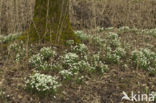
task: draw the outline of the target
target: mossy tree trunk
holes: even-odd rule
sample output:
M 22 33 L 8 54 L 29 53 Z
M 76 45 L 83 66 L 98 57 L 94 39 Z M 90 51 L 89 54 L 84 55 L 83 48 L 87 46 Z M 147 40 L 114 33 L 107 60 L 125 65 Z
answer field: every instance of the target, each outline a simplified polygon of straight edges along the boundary
M 33 20 L 32 24 L 30 25 L 30 29 L 29 29 L 26 34 L 28 35 L 23 35 L 22 39 L 23 38 L 27 37 L 28 39 L 29 37 L 29 41 L 36 41 L 43 42 L 50 41 L 54 43 L 58 43 L 60 44 L 65 43 L 66 40 L 73 40 L 78 41 L 72 29 L 70 24 L 69 13 L 69 0 L 36 0 L 36 4 L 35 4 Z

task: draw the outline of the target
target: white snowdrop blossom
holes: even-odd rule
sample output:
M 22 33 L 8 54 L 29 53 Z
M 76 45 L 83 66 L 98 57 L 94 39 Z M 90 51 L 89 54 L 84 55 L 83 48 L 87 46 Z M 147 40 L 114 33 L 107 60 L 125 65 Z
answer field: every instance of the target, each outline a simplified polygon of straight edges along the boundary
M 75 33 L 79 39 L 83 41 L 87 41 L 92 38 L 91 36 L 87 34 L 82 31 L 75 31 Z
M 84 44 L 80 44 L 75 46 L 72 48 L 73 53 L 74 52 L 80 54 L 84 54 L 88 51 L 88 47 Z
M 103 39 L 103 38 L 99 36 L 95 36 L 93 39 L 94 44 L 101 48 L 102 47 L 106 46 L 103 44 L 105 43 L 105 39 Z
M 118 55 L 122 57 L 126 56 L 126 52 L 125 49 L 124 49 L 120 47 L 118 47 L 118 49 L 117 47 L 115 51 L 114 51 L 116 55 Z
M 20 33 L 10 34 L 8 35 L 3 37 L 2 39 L 1 37 L 1 42 L 3 43 L 7 43 L 12 41 L 16 39 L 16 38 L 22 34 L 23 33 L 18 32 Z
M 29 63 L 35 68 L 39 70 L 48 70 L 52 69 L 53 65 L 48 63 L 48 62 L 44 60 L 44 56 L 43 56 L 39 53 L 35 55 L 34 55 L 29 59 Z
M 21 42 L 17 44 L 16 42 L 15 44 L 15 42 L 9 45 L 8 48 L 8 53 L 9 55 L 8 54 L 9 58 L 11 55 L 15 60 L 16 62 L 20 62 L 25 55 L 26 51 L 26 50 L 23 46 L 23 41 L 21 41 Z
M 107 47 L 106 60 L 107 62 L 114 63 L 119 63 L 120 59 L 124 57 L 125 57 L 126 53 L 126 51 L 122 48 L 119 47 L 114 50 L 113 51 L 111 47 Z
M 124 27 L 120 27 L 119 30 L 119 31 L 126 32 L 130 31 L 130 28 L 127 26 L 122 26 Z
M 105 28 L 105 30 L 112 30 L 116 28 L 113 27 L 107 27 L 109 28 Z
M 29 77 L 26 81 L 26 85 L 28 89 L 32 89 L 37 91 L 40 92 L 50 92 L 54 93 L 58 91 L 56 90 L 62 85 L 57 81 L 57 77 L 55 77 L 48 75 L 37 73 L 34 74 L 29 76 Z
M 63 77 L 65 79 L 71 79 L 74 74 L 73 75 L 72 71 L 68 70 L 63 70 L 59 72 Z
M 156 68 L 156 64 L 155 66 L 156 62 L 156 53 L 155 53 L 150 50 L 146 48 L 144 49 L 136 50 L 132 51 L 132 55 L 131 53 L 132 57 L 132 59 L 134 64 L 140 66 L 138 67 L 143 68 L 147 70 L 153 70 L 148 68 Z
M 119 38 L 117 33 L 111 32 L 109 32 L 108 35 L 107 39 L 108 39 L 107 43 L 108 41 L 108 45 L 112 46 L 110 47 L 116 47 L 114 48 L 119 47 L 120 47 L 121 43 L 120 42 L 120 38 Z
M 62 57 L 63 59 L 63 63 L 67 64 L 72 63 L 77 61 L 79 57 L 76 53 L 67 53 L 67 55 L 66 53 L 64 57 Z
M 55 51 L 51 51 L 53 50 L 49 47 L 43 47 L 42 49 L 41 47 L 40 53 L 43 57 L 47 59 L 47 58 L 54 57 L 56 56 L 56 52 Z
M 38 54 L 35 54 L 37 55 L 33 55 L 29 60 L 29 63 L 33 65 L 35 67 L 36 67 L 42 64 L 44 57 L 42 55 Z

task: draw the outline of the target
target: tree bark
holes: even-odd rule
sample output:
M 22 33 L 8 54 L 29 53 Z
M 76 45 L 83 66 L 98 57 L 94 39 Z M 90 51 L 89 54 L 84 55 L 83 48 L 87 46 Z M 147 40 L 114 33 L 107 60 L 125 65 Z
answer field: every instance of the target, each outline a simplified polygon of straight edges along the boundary
M 26 37 L 29 38 L 29 41 L 36 41 L 43 42 L 50 41 L 54 43 L 65 43 L 66 40 L 71 40 L 71 39 L 76 41 L 77 43 L 78 41 L 78 40 L 75 35 L 70 24 L 69 13 L 69 0 L 36 0 L 36 4 L 35 4 L 33 20 L 32 24 L 30 25 L 30 29 L 29 29 L 26 34 L 28 35 L 23 35 L 21 39 Z

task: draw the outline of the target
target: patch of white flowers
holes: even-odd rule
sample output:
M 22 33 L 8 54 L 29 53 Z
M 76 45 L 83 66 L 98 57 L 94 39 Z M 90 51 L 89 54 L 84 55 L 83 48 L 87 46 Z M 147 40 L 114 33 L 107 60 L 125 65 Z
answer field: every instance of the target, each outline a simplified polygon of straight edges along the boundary
M 156 37 L 156 28 L 154 29 L 144 30 L 144 33 L 150 35 L 151 35 L 155 37 Z
M 17 44 L 18 43 L 13 43 L 8 46 L 8 54 L 9 56 L 13 56 L 16 62 L 20 62 L 25 55 L 26 51 L 26 50 L 23 46 L 23 41 L 21 41 L 21 42 Z
M 127 32 L 131 30 L 128 26 L 124 26 L 122 27 L 121 28 L 120 26 L 119 31 L 123 32 Z
M 42 55 L 38 54 L 35 55 L 34 55 L 29 59 L 29 63 L 30 63 L 35 67 L 36 67 L 42 64 L 43 60 L 44 59 Z
M 68 64 L 73 63 L 78 61 L 79 57 L 76 53 L 67 53 L 67 55 L 66 53 L 64 57 L 61 58 L 63 58 L 63 62 L 64 64 Z
M 14 34 L 10 34 L 6 36 L 1 37 L 1 40 L 0 40 L 2 43 L 6 43 L 10 42 L 14 40 L 23 33 L 16 33 Z
M 100 60 L 100 55 L 98 52 L 96 55 L 95 53 L 92 57 L 90 70 L 93 71 L 100 71 L 98 72 L 103 73 L 109 70 L 108 65 L 104 64 L 102 60 Z
M 88 50 L 88 47 L 84 44 L 79 44 L 73 47 L 72 48 L 72 52 L 74 52 L 80 54 L 86 54 Z
M 43 47 L 42 49 L 41 47 L 40 53 L 43 57 L 47 59 L 51 57 L 55 57 L 56 56 L 56 52 L 54 51 L 49 47 Z
M 73 74 L 74 73 L 70 70 L 63 70 L 59 72 L 63 77 L 65 80 L 70 80 L 72 78 Z
M 126 52 L 125 49 L 124 49 L 120 47 L 119 47 L 115 49 L 114 53 L 119 56 L 122 57 L 126 56 Z
M 29 60 L 29 63 L 33 65 L 32 66 L 39 70 L 48 70 L 52 69 L 52 64 L 48 64 L 48 62 L 46 61 L 44 61 L 44 57 L 42 55 L 38 54 L 35 54 L 37 55 L 33 55 Z
M 75 31 L 75 33 L 79 39 L 83 41 L 87 41 L 91 38 L 93 38 L 91 36 L 87 34 L 82 31 Z
M 94 43 L 97 47 L 101 47 L 99 48 L 106 46 L 104 45 L 105 43 L 105 39 L 101 38 L 103 37 L 97 36 L 92 39 Z
M 69 70 L 73 73 L 77 73 L 79 69 L 77 65 L 77 64 L 79 60 L 79 55 L 75 54 L 77 53 L 72 53 L 70 52 L 61 57 L 62 59 L 63 67 L 69 69 L 71 69 Z
M 125 49 L 121 47 L 121 45 L 120 38 L 117 36 L 119 35 L 113 32 L 109 32 L 107 39 L 107 43 L 106 54 L 106 61 L 109 63 L 119 63 L 121 59 L 125 57 L 126 53 Z
M 106 72 L 108 70 L 108 66 L 106 64 L 105 65 L 101 59 L 100 61 L 100 56 L 99 54 L 91 55 L 93 54 L 88 54 L 88 49 L 86 45 L 84 44 L 80 44 L 75 46 L 70 50 L 73 52 L 69 52 L 67 53 L 63 56 L 61 56 L 62 63 L 63 65 L 62 67 L 66 69 L 60 72 L 60 74 L 63 74 L 61 75 L 65 77 L 63 78 L 68 78 L 68 79 L 76 76 L 79 75 L 80 72 L 97 72 L 95 71 L 102 73 Z M 87 58 L 90 57 L 90 59 Z M 83 53 L 83 58 L 82 56 Z
M 49 47 L 44 47 L 39 51 L 41 52 L 37 54 L 32 56 L 29 60 L 29 63 L 35 68 L 39 70 L 48 70 L 52 69 L 53 65 L 50 63 L 48 63 L 48 59 L 52 57 L 55 57 L 57 55 L 55 51 L 51 51 L 53 50 Z
M 89 62 L 84 60 L 80 60 L 77 64 L 79 67 L 79 69 L 83 70 L 84 69 L 88 70 L 92 67 L 91 66 Z
M 70 53 L 68 53 L 61 57 L 62 59 L 62 64 L 64 69 L 59 72 L 63 77 L 65 80 L 73 80 L 77 81 L 79 79 L 79 75 L 78 77 L 80 71 L 83 71 L 89 68 L 90 66 L 90 64 L 84 60 L 80 60 L 79 56 L 78 54 L 69 52 Z
M 57 77 L 55 77 L 48 75 L 37 73 L 34 74 L 29 76 L 29 77 L 26 81 L 26 87 L 31 90 L 36 90 L 37 92 L 46 93 L 51 93 L 55 94 L 56 93 L 58 89 L 61 85 L 57 80 Z
M 67 46 L 68 44 L 69 46 L 74 45 L 74 40 L 67 40 L 66 42 Z
M 119 28 L 118 31 L 120 32 L 124 32 L 122 33 L 127 32 L 135 32 L 136 34 L 140 34 L 139 33 L 140 30 L 138 28 L 134 27 L 130 28 L 129 26 L 123 26 Z
M 123 58 L 124 58 L 126 54 L 126 51 L 122 48 L 119 47 L 114 50 L 113 50 L 109 47 L 107 47 L 106 60 L 107 62 L 112 63 L 119 63 L 122 57 Z
M 106 60 L 107 62 L 112 63 L 119 63 L 119 62 L 121 58 L 118 54 L 113 51 L 110 47 L 107 47 Z
M 101 73 L 104 73 L 108 71 L 109 69 L 108 65 L 105 64 L 101 61 L 100 61 L 97 67 Z
M 116 28 L 113 27 L 107 27 L 109 28 L 105 28 L 105 30 L 112 30 Z
M 154 70 L 156 67 L 156 53 L 155 53 L 150 50 L 146 48 L 144 49 L 136 50 L 132 51 L 132 59 L 134 64 L 139 67 L 147 70 Z
M 120 39 L 117 33 L 111 32 L 109 32 L 108 35 L 107 39 L 108 39 L 107 43 L 108 41 L 108 45 L 112 46 L 110 47 L 115 47 L 115 48 L 120 46 L 121 45 L 120 40 Z
M 15 52 L 19 52 L 19 48 L 20 48 L 18 44 L 17 43 L 13 43 L 9 45 L 8 48 L 9 53 L 10 53 L 14 51 Z

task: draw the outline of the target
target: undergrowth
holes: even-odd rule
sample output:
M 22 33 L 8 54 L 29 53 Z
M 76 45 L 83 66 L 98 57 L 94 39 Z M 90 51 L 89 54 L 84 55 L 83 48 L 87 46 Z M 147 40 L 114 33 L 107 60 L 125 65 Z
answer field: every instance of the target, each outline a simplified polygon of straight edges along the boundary
M 13 43 L 8 46 L 8 58 L 12 59 L 17 63 L 22 63 L 23 61 L 27 61 L 29 69 L 33 70 L 33 73 L 26 77 L 26 84 L 25 88 L 30 91 L 34 91 L 36 93 L 46 95 L 56 95 L 58 90 L 65 84 L 70 83 L 82 84 L 89 75 L 103 75 L 111 70 L 111 65 L 116 65 L 123 68 L 131 69 L 129 68 L 142 69 L 148 71 L 151 76 L 156 76 L 156 52 L 152 49 L 146 47 L 142 48 L 132 49 L 133 47 L 129 45 L 124 43 L 121 39 L 122 34 L 128 32 L 134 33 L 137 35 L 147 35 L 151 36 L 155 38 L 156 36 L 156 29 L 147 29 L 143 30 L 135 28 L 131 28 L 126 26 L 118 28 L 111 27 L 109 28 L 102 28 L 98 27 L 96 31 L 103 34 L 101 35 L 95 35 L 87 34 L 82 31 L 76 31 L 75 33 L 82 42 L 81 44 L 77 44 L 72 40 L 67 41 L 66 44 L 69 46 L 62 50 L 61 50 L 56 47 L 50 46 L 43 46 L 38 49 L 33 47 L 32 45 L 27 48 L 22 41 Z M 0 37 L 1 43 L 5 43 L 13 40 L 15 35 L 11 36 L 10 35 L 6 37 Z

